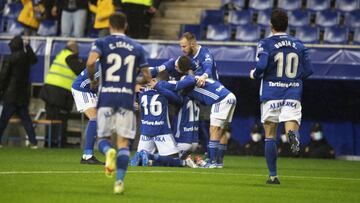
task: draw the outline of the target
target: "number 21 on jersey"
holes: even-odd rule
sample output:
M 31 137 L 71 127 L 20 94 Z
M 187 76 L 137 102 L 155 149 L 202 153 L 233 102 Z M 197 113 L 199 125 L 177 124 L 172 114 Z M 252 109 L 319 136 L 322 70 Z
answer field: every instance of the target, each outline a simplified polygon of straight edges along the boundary
M 106 75 L 105 80 L 109 82 L 120 82 L 121 78 L 119 74 L 115 74 L 115 72 L 116 72 L 122 68 L 122 67 L 127 66 L 125 81 L 127 83 L 132 83 L 133 79 L 133 73 L 135 61 L 135 57 L 134 55 L 130 55 L 126 56 L 124 60 L 124 65 L 122 62 L 122 58 L 119 54 L 113 53 L 112 53 L 107 56 L 107 64 L 111 65 L 106 71 Z

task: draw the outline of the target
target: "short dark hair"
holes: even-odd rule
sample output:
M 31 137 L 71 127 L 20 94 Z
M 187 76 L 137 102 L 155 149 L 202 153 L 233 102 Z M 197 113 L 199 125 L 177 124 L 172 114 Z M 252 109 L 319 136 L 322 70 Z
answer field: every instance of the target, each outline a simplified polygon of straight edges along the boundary
M 178 60 L 178 67 L 180 71 L 184 73 L 188 72 L 191 68 L 192 64 L 191 59 L 187 56 L 181 56 Z
M 181 39 L 185 38 L 187 41 L 191 41 L 196 40 L 196 38 L 194 34 L 190 32 L 186 32 L 184 33 L 183 33 L 180 39 Z
M 125 14 L 120 12 L 116 12 L 112 14 L 111 15 L 109 18 L 109 24 L 110 24 L 112 28 L 119 30 L 125 29 L 125 26 L 127 22 L 127 18 Z
M 272 11 L 271 18 L 271 23 L 274 30 L 278 32 L 285 32 L 288 26 L 288 17 L 286 11 L 285 11 L 281 9 L 275 9 Z

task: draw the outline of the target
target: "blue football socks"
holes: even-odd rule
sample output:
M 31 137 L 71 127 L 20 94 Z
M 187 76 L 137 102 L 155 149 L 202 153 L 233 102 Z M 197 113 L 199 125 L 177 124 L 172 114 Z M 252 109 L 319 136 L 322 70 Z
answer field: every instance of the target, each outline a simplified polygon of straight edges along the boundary
M 276 164 L 277 160 L 277 151 L 276 140 L 274 139 L 265 139 L 265 155 L 267 166 L 269 171 L 269 175 L 272 176 L 276 176 L 277 174 L 277 168 Z

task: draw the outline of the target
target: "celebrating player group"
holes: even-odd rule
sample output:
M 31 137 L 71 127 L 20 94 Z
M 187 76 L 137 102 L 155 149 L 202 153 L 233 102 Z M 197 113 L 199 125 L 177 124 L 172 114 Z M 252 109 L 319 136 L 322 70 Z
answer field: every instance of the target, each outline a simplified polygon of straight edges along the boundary
M 114 186 L 114 194 L 120 194 L 124 193 L 124 180 L 129 161 L 131 166 L 170 166 L 198 168 L 224 168 L 223 162 L 227 141 L 224 131 L 231 123 L 238 98 L 228 89 L 222 85 L 219 80 L 214 57 L 207 48 L 198 44 L 193 34 L 187 32 L 182 35 L 179 42 L 183 55 L 170 60 L 159 66 L 149 67 L 143 47 L 138 43 L 124 34 L 127 27 L 127 20 L 125 15 L 121 13 L 113 13 L 110 18 L 110 35 L 96 40 L 93 45 L 89 54 L 86 71 L 80 75 L 77 82 L 73 86 L 73 94 L 78 110 L 84 112 L 91 119 L 86 134 L 85 152 L 80 162 L 94 164 L 102 164 L 93 155 L 94 142 L 97 136 L 99 151 L 105 155 L 105 174 L 110 177 L 116 174 L 116 180 Z M 272 12 L 271 23 L 273 35 L 260 41 L 257 54 L 258 60 L 255 67 L 249 74 L 251 79 L 261 79 L 260 97 L 261 101 L 261 120 L 264 125 L 266 139 L 265 148 L 266 163 L 269 170 L 269 177 L 266 184 L 281 184 L 277 175 L 276 158 L 276 129 L 279 122 L 285 122 L 285 128 L 290 140 L 291 147 L 294 153 L 299 152 L 299 127 L 301 120 L 301 105 L 302 81 L 313 73 L 307 50 L 301 41 L 285 33 L 288 21 L 286 12 L 276 9 Z M 191 154 L 198 146 L 199 116 L 202 109 L 210 108 L 210 124 L 209 128 L 210 136 L 207 148 L 208 153 L 204 160 L 198 157 L 194 161 Z M 129 139 L 134 139 L 137 131 L 135 109 L 140 110 L 140 138 L 136 153 L 130 162 Z M 175 115 L 169 115 L 169 106 L 174 106 L 176 110 Z M 112 144 L 110 139 L 113 134 L 117 135 L 116 145 Z

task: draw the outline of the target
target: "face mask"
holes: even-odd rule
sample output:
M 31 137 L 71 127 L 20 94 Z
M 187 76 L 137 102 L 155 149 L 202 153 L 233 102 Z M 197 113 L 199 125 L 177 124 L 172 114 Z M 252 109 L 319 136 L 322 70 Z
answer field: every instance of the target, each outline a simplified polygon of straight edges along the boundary
M 257 142 L 261 140 L 262 136 L 260 133 L 255 133 L 251 134 L 251 137 L 254 142 Z
M 282 134 L 281 137 L 281 139 L 283 143 L 287 143 L 288 141 L 286 134 Z
M 322 139 L 322 132 L 320 131 L 316 132 L 314 132 L 313 135 L 314 140 L 318 141 Z

